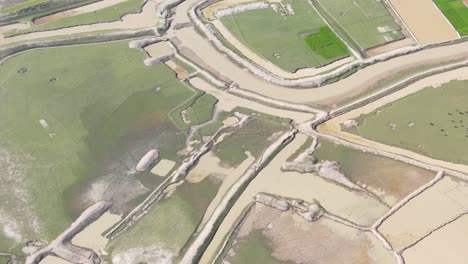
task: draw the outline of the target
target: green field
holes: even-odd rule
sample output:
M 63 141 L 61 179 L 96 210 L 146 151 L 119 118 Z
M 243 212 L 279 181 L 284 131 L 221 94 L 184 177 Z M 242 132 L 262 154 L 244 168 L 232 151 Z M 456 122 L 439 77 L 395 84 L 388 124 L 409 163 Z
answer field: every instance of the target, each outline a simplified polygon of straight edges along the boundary
M 231 167 L 235 167 L 239 165 L 248 157 L 245 153 L 247 151 L 251 153 L 254 157 L 258 157 L 262 154 L 266 147 L 270 145 L 274 139 L 270 138 L 274 133 L 279 133 L 284 132 L 289 129 L 289 120 L 287 120 L 263 114 L 256 113 L 250 121 L 241 129 L 226 137 L 213 149 L 213 153 L 222 160 L 223 164 Z M 251 111 L 245 110 L 241 112 L 244 112 L 251 115 Z
M 173 257 L 177 256 L 197 227 L 211 201 L 215 196 L 220 185 L 207 178 L 201 182 L 196 184 L 186 182 L 180 186 L 172 196 L 154 206 L 149 212 L 127 231 L 115 239 L 111 240 L 107 247 L 109 253 L 109 259 L 114 260 L 123 254 L 127 253 L 139 248 L 147 248 L 156 247 L 155 258 L 148 258 L 152 253 L 150 249 L 146 254 L 138 254 L 134 255 L 133 263 L 158 263 L 157 261 L 162 259 L 162 252 Z M 113 261 L 117 264 L 131 262 L 119 262 Z
M 361 116 L 359 120 L 360 124 L 357 128 L 357 133 L 366 138 L 387 144 L 407 149 L 438 159 L 446 160 L 451 162 L 468 164 L 468 108 L 467 104 L 468 96 L 466 92 L 468 81 L 453 81 L 436 88 L 427 88 L 415 94 L 406 97 L 383 107 L 367 115 Z M 394 124 L 393 129 L 389 124 Z
M 267 60 L 270 61 L 286 71 L 293 72 L 299 69 L 307 67 L 317 67 L 321 66 L 348 55 L 347 49 L 341 49 L 344 45 L 335 35 L 328 30 L 325 24 L 311 6 L 307 0 L 285 0 L 283 4 L 290 4 L 295 14 L 282 15 L 280 12 L 287 12 L 283 10 L 275 11 L 271 8 L 252 10 L 221 18 L 222 22 L 231 33 L 248 47 Z M 321 45 L 317 45 L 315 40 L 319 39 L 326 41 Z
M 127 1 L 99 10 L 92 12 L 64 18 L 50 23 L 40 25 L 36 25 L 32 24 L 30 28 L 22 30 L 15 30 L 8 32 L 5 34 L 7 37 L 11 37 L 17 35 L 33 32 L 51 30 L 75 26 L 80 25 L 86 25 L 100 23 L 110 22 L 120 20 L 124 15 L 129 14 L 137 13 L 141 12 L 142 7 L 145 1 L 141 0 L 127 0 Z
M 459 33 L 461 35 L 468 35 L 468 7 L 465 5 L 464 0 L 433 0 L 437 6 L 447 18 L 454 27 Z
M 351 45 L 355 43 L 359 48 L 364 49 L 370 48 L 384 43 L 402 38 L 401 29 L 384 5 L 381 1 L 371 0 L 312 0 L 322 14 L 332 26 L 336 30 L 345 38 L 346 42 Z
M 124 212 L 133 201 L 145 193 L 135 187 L 140 185 L 137 178 L 156 177 L 150 173 L 134 174 L 132 171 L 136 163 L 149 148 L 158 147 L 163 158 L 179 161 L 185 157 L 178 156 L 177 151 L 185 147 L 185 134 L 180 132 L 168 116 L 169 112 L 199 94 L 192 88 L 175 78 L 175 73 L 163 64 L 148 67 L 143 64 L 144 54 L 137 50 L 128 49 L 128 42 L 115 42 L 111 44 L 102 44 L 33 50 L 11 58 L 0 66 L 0 161 L 2 184 L 0 188 L 0 225 L 12 228 L 20 238 L 0 232 L 0 251 L 7 251 L 28 239 L 51 239 L 64 230 L 71 222 L 90 202 L 87 195 L 93 183 L 105 186 L 104 190 L 97 192 L 102 198 L 115 201 L 117 211 Z M 146 179 L 150 190 L 158 181 Z M 125 190 L 130 200 L 121 195 L 121 190 Z

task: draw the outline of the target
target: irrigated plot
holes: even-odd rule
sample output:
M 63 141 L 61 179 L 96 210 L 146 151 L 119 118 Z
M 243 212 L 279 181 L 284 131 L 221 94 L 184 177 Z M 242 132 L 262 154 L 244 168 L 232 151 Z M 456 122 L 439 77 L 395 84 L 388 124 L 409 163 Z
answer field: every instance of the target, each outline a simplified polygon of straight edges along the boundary
M 221 17 L 221 21 L 232 34 L 249 48 L 261 56 L 287 71 L 294 72 L 299 69 L 309 67 L 318 67 L 347 56 L 348 52 L 345 46 L 338 38 L 325 24 L 314 10 L 307 0 L 298 0 L 296 1 L 286 0 L 278 3 L 275 3 L 266 8 L 246 11 Z
M 327 20 L 352 46 L 353 42 L 357 44 L 360 49 L 365 49 L 403 38 L 400 27 L 395 21 L 384 5 L 381 1 L 371 0 L 312 0 Z
M 369 114 L 362 116 L 358 119 L 359 125 L 354 132 L 366 138 L 387 144 L 404 148 L 438 159 L 446 160 L 451 162 L 468 164 L 468 112 L 466 87 L 468 81 L 453 81 L 435 88 L 428 87 L 421 91 L 384 106 Z
M 453 26 L 459 33 L 461 35 L 468 35 L 468 7 L 466 1 L 462 0 L 434 0 L 434 2 L 450 22 Z
M 198 92 L 174 77 L 175 73 L 163 64 L 148 67 L 143 64 L 144 54 L 137 50 L 128 49 L 128 42 L 116 42 L 111 44 L 103 44 L 35 50 L 11 58 L 0 65 L 0 78 L 2 82 L 0 90 L 0 162 L 2 183 L 0 189 L 0 251 L 6 251 L 10 248 L 15 248 L 15 254 L 28 240 L 35 239 L 49 240 L 65 229 L 78 214 L 88 205 L 102 199 L 114 201 L 113 211 L 123 213 L 133 206 L 136 199 L 147 192 L 164 179 L 149 172 L 136 173 L 135 165 L 149 149 L 159 148 L 161 158 L 178 162 L 184 157 L 178 151 L 185 147 L 186 136 L 171 122 L 168 113 L 185 102 L 197 96 Z

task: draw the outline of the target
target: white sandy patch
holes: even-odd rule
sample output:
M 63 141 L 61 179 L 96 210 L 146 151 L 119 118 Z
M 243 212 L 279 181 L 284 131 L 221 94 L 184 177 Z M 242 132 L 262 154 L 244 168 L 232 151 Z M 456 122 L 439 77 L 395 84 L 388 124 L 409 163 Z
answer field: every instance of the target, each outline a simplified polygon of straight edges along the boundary
M 156 58 L 168 56 L 173 54 L 174 53 L 170 45 L 165 41 L 161 41 L 161 42 L 156 43 L 145 47 L 144 49 L 152 58 Z
M 39 263 L 42 264 L 72 264 L 72 263 L 60 258 L 53 256 L 47 256 Z
M 0 26 L 0 34 L 1 36 L 3 32 L 4 33 L 15 29 L 22 30 L 20 29 L 25 29 L 29 28 L 29 24 L 25 23 L 15 23 L 13 24 L 6 25 L 4 26 Z
M 176 163 L 174 161 L 165 159 L 163 159 L 157 163 L 155 167 L 151 170 L 152 173 L 158 176 L 164 177 L 172 170 Z
M 135 248 L 118 253 L 113 256 L 112 261 L 113 264 L 137 264 L 141 263 L 162 264 L 171 264 L 175 256 L 175 253 L 164 248 L 160 246 L 155 245 L 155 246 L 146 247 L 142 248 Z
M 231 126 L 239 121 L 236 117 L 232 116 L 229 117 L 224 120 L 223 119 L 223 124 L 226 126 Z
M 103 233 L 122 218 L 120 215 L 112 214 L 109 211 L 104 214 L 97 220 L 88 226 L 74 237 L 71 242 L 75 245 L 91 249 L 98 253 L 105 248 L 108 241 L 109 240 L 101 235 Z

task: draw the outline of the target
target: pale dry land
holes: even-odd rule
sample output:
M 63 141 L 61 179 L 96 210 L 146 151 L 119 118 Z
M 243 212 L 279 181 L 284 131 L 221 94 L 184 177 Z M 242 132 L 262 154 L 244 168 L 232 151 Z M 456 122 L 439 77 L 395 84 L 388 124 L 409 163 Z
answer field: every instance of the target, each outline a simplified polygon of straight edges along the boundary
M 250 2 L 255 2 L 258 0 L 221 0 L 210 5 L 202 10 L 203 15 L 209 19 L 216 19 L 213 14 L 217 11 L 223 9 L 231 7 L 237 5 Z M 266 0 L 266 2 L 270 2 L 272 3 L 276 2 L 280 2 L 280 0 Z
M 376 149 L 404 156 L 426 163 L 463 172 L 468 172 L 468 165 L 458 164 L 446 161 L 438 160 L 418 154 L 414 152 L 396 147 L 390 146 L 363 138 L 357 135 L 346 132 L 341 130 L 341 124 L 345 121 L 351 119 L 355 119 L 361 115 L 370 113 L 381 107 L 404 97 L 418 92 L 427 87 L 438 86 L 453 80 L 464 80 L 468 79 L 468 67 L 455 70 L 435 75 L 421 80 L 412 84 L 405 88 L 359 108 L 346 113 L 330 120 L 318 127 L 319 131 L 326 134 L 337 136 L 348 141 Z
M 174 167 L 176 163 L 175 161 L 164 159 L 163 159 L 156 164 L 151 171 L 154 174 L 158 176 L 165 177 Z
M 34 20 L 34 24 L 38 25 L 45 24 L 59 20 L 63 18 L 68 17 L 75 16 L 81 14 L 93 12 L 110 6 L 123 2 L 128 0 L 104 0 L 95 3 L 72 9 L 57 13 L 39 18 Z
M 72 264 L 72 263 L 57 257 L 53 256 L 47 256 L 47 257 L 43 259 L 40 263 L 41 264 Z
M 468 183 L 459 181 L 447 176 L 440 181 L 416 197 L 390 217 L 379 227 L 379 230 L 395 249 L 397 249 L 408 246 L 420 238 L 468 209 Z
M 3 35 L 2 34 L 11 30 L 18 29 L 18 30 L 23 29 L 25 29 L 29 27 L 29 24 L 25 23 L 16 23 L 7 25 L 4 26 L 0 26 L 0 40 L 1 40 Z M 4 41 L 0 42 L 0 43 L 1 44 Z
M 390 0 L 390 2 L 401 17 L 410 30 L 415 36 L 419 43 L 423 45 L 433 43 L 443 42 L 459 38 L 459 34 L 457 32 L 431 0 Z
M 260 192 L 272 193 L 283 196 L 303 199 L 309 201 L 316 199 L 329 211 L 333 213 L 362 225 L 369 225 L 387 211 L 387 208 L 374 199 L 362 193 L 353 192 L 335 184 L 325 180 L 312 174 L 302 174 L 295 172 L 281 172 L 280 167 L 297 149 L 303 145 L 307 138 L 304 134 L 298 134 L 295 139 L 280 152 L 270 163 L 267 167 L 262 170 L 241 195 L 229 212 L 218 230 L 202 258 L 200 263 L 209 263 L 209 261 L 216 253 L 216 249 L 223 242 L 223 237 L 227 234 L 237 218 L 247 205 L 252 202 L 255 195 Z
M 405 261 L 410 264 L 412 263 L 417 264 L 421 263 L 428 264 L 438 264 L 442 263 L 459 264 L 465 263 L 468 258 L 468 252 L 465 247 L 468 243 L 468 215 L 465 215 L 454 222 L 436 231 L 413 247 L 406 250 L 403 254 Z
M 146 46 L 144 49 L 151 57 L 156 58 L 171 55 L 169 54 L 173 54 L 173 51 L 170 45 L 165 41 L 162 41 L 157 43 Z

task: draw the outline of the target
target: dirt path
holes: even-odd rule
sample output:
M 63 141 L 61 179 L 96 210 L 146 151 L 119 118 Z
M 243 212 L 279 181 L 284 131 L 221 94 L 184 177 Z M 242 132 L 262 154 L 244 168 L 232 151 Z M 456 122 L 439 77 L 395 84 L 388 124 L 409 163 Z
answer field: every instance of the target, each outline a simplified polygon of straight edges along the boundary
M 40 25 L 50 23 L 59 20 L 63 18 L 79 15 L 80 14 L 93 12 L 122 2 L 129 1 L 127 0 L 104 0 L 99 2 L 98 2 L 87 5 L 73 9 L 68 10 L 50 15 L 38 18 L 32 22 L 36 25 Z

